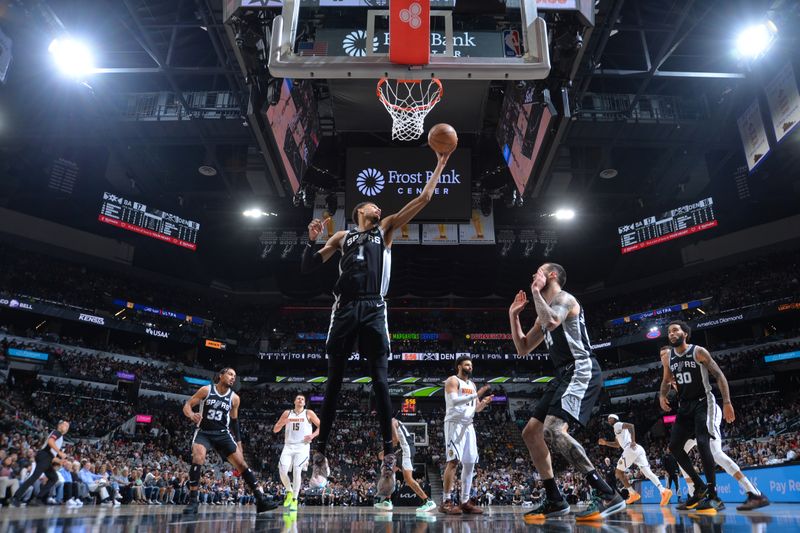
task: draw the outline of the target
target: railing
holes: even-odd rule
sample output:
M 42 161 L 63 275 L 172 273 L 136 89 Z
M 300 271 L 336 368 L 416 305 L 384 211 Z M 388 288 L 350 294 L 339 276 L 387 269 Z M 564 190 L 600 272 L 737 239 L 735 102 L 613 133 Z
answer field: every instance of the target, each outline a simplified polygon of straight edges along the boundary
M 145 93 L 135 93 L 122 95 L 120 106 L 123 120 L 138 121 L 175 121 L 195 119 L 235 119 L 240 118 L 242 114 L 238 98 L 231 92 L 208 91 L 210 92 L 195 92 L 183 93 L 183 97 L 189 105 L 187 110 L 174 93 L 167 92 Z
M 645 95 L 640 97 L 635 105 L 631 108 L 635 95 L 629 94 L 609 94 L 587 93 L 581 101 L 577 114 L 578 120 L 589 121 L 626 121 L 631 122 L 672 123 L 704 120 L 709 117 L 708 109 L 704 101 L 700 99 L 689 99 L 675 96 L 663 95 Z

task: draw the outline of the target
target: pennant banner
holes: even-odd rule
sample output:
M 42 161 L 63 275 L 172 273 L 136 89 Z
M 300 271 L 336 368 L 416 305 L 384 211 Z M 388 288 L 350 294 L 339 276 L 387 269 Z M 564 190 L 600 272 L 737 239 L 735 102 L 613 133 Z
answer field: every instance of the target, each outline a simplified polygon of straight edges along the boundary
M 458 245 L 458 224 L 422 224 L 422 244 L 427 245 Z
M 471 220 L 469 224 L 459 224 L 458 228 L 459 232 L 459 244 L 495 244 L 495 239 L 493 213 L 488 216 L 483 215 L 479 209 L 472 209 Z
M 788 63 L 765 88 L 768 103 L 770 110 L 774 130 L 777 141 L 781 141 L 798 123 L 800 119 L 800 97 L 792 64 Z
M 756 100 L 745 112 L 738 120 L 738 125 L 743 144 L 748 167 L 751 172 L 769 151 L 769 146 L 758 101 Z
M 314 205 L 313 217 L 323 221 L 323 232 L 317 240 L 323 243 L 329 239 L 336 231 L 346 229 L 345 221 L 344 198 L 344 194 L 337 194 L 337 201 L 338 207 L 332 217 L 326 205 L 326 195 L 320 194 L 316 194 Z

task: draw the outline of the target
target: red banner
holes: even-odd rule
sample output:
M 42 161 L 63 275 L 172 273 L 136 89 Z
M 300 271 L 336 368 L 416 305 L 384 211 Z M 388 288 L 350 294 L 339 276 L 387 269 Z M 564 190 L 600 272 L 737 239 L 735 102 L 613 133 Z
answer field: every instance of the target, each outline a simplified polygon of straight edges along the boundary
M 716 227 L 718 224 L 718 220 L 713 220 L 702 224 L 674 232 L 623 248 L 622 249 L 623 254 L 631 252 L 675 239 L 709 229 Z
M 197 245 L 172 237 L 144 228 L 111 218 L 101 214 L 98 218 L 99 221 L 110 225 L 138 233 L 146 236 L 164 241 L 174 245 L 180 246 L 195 251 Z

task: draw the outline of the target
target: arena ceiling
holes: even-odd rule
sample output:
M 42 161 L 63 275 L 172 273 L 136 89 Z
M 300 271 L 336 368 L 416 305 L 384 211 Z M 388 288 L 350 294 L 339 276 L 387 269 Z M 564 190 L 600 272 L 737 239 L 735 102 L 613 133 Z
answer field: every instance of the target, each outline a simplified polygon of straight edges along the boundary
M 265 228 L 303 230 L 310 210 L 293 206 L 291 192 L 272 154 L 263 155 L 248 123 L 248 98 L 258 87 L 241 72 L 236 50 L 222 22 L 221 2 L 213 0 L 128 0 L 100 3 L 81 0 L 4 1 L 0 27 L 12 38 L 14 58 L 5 86 L 0 86 L 2 129 L 0 133 L 0 198 L 5 206 L 95 232 L 122 238 L 114 229 L 96 227 L 97 196 L 108 189 L 203 223 L 202 245 L 192 257 L 156 242 L 137 240 L 136 266 L 172 274 L 179 264 L 191 279 L 207 284 L 214 279 L 231 288 L 254 290 L 277 289 L 297 297 L 310 297 L 325 289 L 330 279 L 302 280 L 297 272 L 297 251 L 262 258 L 258 237 Z M 680 244 L 666 245 L 657 252 L 621 257 L 615 227 L 709 196 L 722 199 L 727 211 L 723 233 L 796 213 L 798 195 L 797 144 L 785 146 L 745 180 L 750 194 L 742 199 L 736 171 L 745 163 L 735 122 L 763 82 L 758 69 L 770 70 L 769 62 L 797 61 L 796 37 L 785 31 L 770 58 L 750 71 L 731 54 L 737 29 L 769 14 L 784 28 L 798 21 L 797 4 L 784 1 L 663 1 L 599 0 L 594 29 L 585 32 L 582 48 L 571 50 L 564 38 L 574 29 L 570 22 L 548 14 L 559 47 L 551 77 L 540 88 L 569 87 L 572 120 L 565 121 L 521 207 L 507 207 L 512 183 L 493 138 L 506 83 L 487 83 L 475 133 L 463 139 L 478 155 L 477 183 L 493 195 L 496 224 L 511 229 L 552 225 L 546 215 L 562 204 L 575 208 L 579 216 L 570 226 L 552 226 L 560 241 L 550 256 L 568 265 L 578 285 L 613 284 L 642 274 L 681 267 Z M 529 271 L 544 259 L 541 248 L 527 254 L 517 245 L 502 258 L 494 247 L 412 248 L 399 250 L 392 292 L 427 296 L 508 294 L 528 279 Z M 322 115 L 332 119 L 305 182 L 325 190 L 343 190 L 340 153 L 348 145 L 386 145 L 387 131 L 358 131 L 358 118 L 333 116 L 329 100 L 348 87 L 319 81 L 316 85 Z M 54 76 L 45 49 L 61 27 L 94 43 L 101 72 L 84 85 Z M 177 121 L 137 121 L 127 103 L 130 93 L 173 92 L 172 105 L 182 107 L 193 118 Z M 80 170 L 74 189 L 68 194 L 47 188 L 53 161 L 61 158 L 75 162 Z M 209 103 L 191 99 L 189 92 L 231 93 L 222 116 L 209 117 Z M 265 203 L 280 216 L 247 226 L 241 209 L 254 201 Z M 456 89 L 447 96 L 461 103 L 472 88 Z M 215 168 L 216 176 L 204 176 L 197 171 L 202 164 Z M 607 168 L 617 172 L 611 180 L 600 177 Z

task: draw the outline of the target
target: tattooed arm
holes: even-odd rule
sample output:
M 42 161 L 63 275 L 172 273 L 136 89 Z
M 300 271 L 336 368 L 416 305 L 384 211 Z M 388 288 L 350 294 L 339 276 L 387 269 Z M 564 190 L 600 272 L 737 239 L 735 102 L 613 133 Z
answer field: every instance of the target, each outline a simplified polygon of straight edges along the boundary
M 532 298 L 536 311 L 539 323 L 551 331 L 558 327 L 578 305 L 577 301 L 571 294 L 562 291 L 557 294 L 549 305 L 544 299 L 539 290 L 532 289 Z
M 735 419 L 735 414 L 731 402 L 729 386 L 727 380 L 719 366 L 713 359 L 708 351 L 704 348 L 697 346 L 695 350 L 695 360 L 706 367 L 710 375 L 714 377 L 722 395 L 723 403 L 723 416 L 728 423 L 732 423 Z

